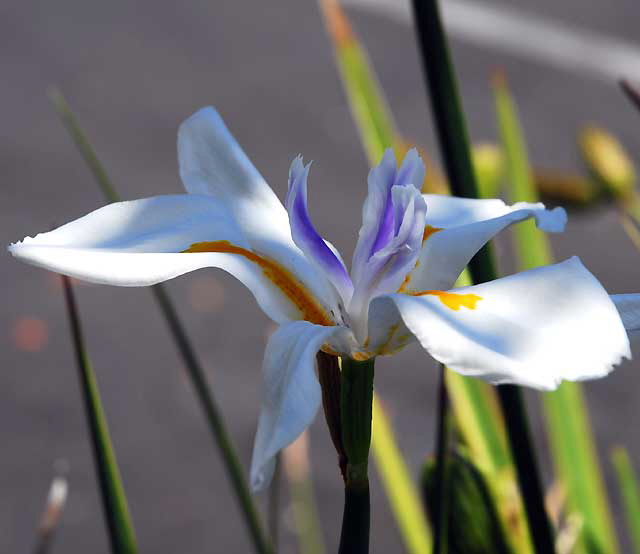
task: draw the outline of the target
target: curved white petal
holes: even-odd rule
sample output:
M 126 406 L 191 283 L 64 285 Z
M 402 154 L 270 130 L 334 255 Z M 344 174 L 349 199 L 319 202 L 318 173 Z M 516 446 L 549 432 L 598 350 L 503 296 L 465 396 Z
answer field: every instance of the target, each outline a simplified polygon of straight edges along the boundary
M 427 204 L 427 228 L 421 252 L 415 269 L 410 273 L 403 289 L 410 292 L 431 289 L 446 290 L 451 288 L 466 265 L 481 247 L 501 231 L 512 224 L 533 217 L 539 229 L 549 232 L 562 232 L 566 223 L 566 212 L 561 208 L 546 210 L 543 204 L 517 203 L 509 207 L 500 199 L 485 200 L 469 199 L 430 194 L 423 195 Z
M 178 136 L 178 154 L 181 178 L 187 191 L 196 194 L 206 194 L 216 199 L 239 224 L 247 241 L 251 247 L 291 269 L 315 295 L 336 310 L 339 302 L 335 291 L 324 274 L 308 261 L 292 239 L 288 215 L 283 205 L 252 163 L 229 131 L 219 114 L 213 107 L 205 107 L 195 113 L 180 125 Z
M 265 353 L 263 365 L 264 381 L 263 401 L 254 444 L 250 475 L 251 486 L 254 491 L 261 490 L 270 484 L 275 464 L 275 455 L 282 449 L 294 441 L 313 421 L 321 402 L 321 390 L 315 371 L 315 357 L 321 346 L 334 335 L 340 333 L 345 328 L 317 326 L 301 320 L 281 326 L 270 337 Z
M 249 288 L 264 311 L 278 323 L 302 318 L 300 309 L 282 290 L 252 256 L 251 247 L 235 221 L 230 217 L 225 208 L 209 196 L 195 195 L 168 195 L 108 205 L 50 232 L 31 237 L 9 247 L 10 252 L 19 259 L 48 269 L 92 282 L 124 286 L 142 286 L 155 284 L 203 267 L 218 267 L 231 273 Z M 182 253 L 196 243 L 221 243 L 221 251 Z M 285 267 L 282 275 L 288 275 Z
M 619 313 L 626 331 L 631 339 L 636 339 L 640 338 L 640 294 L 635 293 L 633 294 L 623 294 L 611 295 L 611 298 Z
M 462 374 L 478 377 L 493 383 L 515 383 L 541 389 L 553 389 L 563 380 L 582 380 L 604 376 L 624 357 L 630 358 L 629 341 L 615 306 L 602 286 L 576 257 L 564 262 L 528 271 L 480 285 L 453 290 L 454 295 L 448 298 L 454 308 L 462 300 L 462 305 L 455 310 L 445 304 L 446 297 L 429 294 L 418 296 L 395 294 L 375 299 L 370 308 L 371 318 L 382 317 L 383 310 L 390 314 L 393 304 L 406 325 L 421 343 L 436 359 Z

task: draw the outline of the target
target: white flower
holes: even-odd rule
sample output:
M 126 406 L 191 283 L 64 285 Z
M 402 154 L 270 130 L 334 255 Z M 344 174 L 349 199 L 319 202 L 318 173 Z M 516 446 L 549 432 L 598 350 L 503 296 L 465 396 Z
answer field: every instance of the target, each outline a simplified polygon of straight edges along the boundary
M 292 163 L 285 208 L 249 160 L 213 108 L 203 108 L 182 124 L 178 137 L 180 173 L 188 193 L 110 204 L 59 228 L 9 246 L 10 253 L 24 261 L 87 281 L 124 286 L 152 285 L 203 267 L 220 267 L 246 284 L 265 313 L 280 326 L 268 342 L 264 362 L 264 399 L 255 444 L 251 473 L 253 488 L 260 488 L 270 481 L 275 453 L 291 442 L 312 422 L 322 399 L 315 371 L 315 356 L 319 350 L 363 360 L 374 356 L 391 354 L 416 339 L 434 358 L 456 371 L 495 383 L 513 383 L 550 390 L 563 381 L 603 377 L 624 357 L 631 357 L 624 323 L 630 332 L 640 329 L 640 295 L 610 296 L 577 258 L 475 286 L 450 290 L 466 264 L 486 242 L 509 225 L 533 217 L 541 230 L 561 232 L 567 218 L 563 209 L 546 210 L 542 204 L 505 205 L 501 200 L 475 200 L 420 194 L 425 167 L 415 150 L 409 152 L 399 169 L 391 151 L 368 176 L 369 193 L 363 208 L 363 221 L 349 274 L 337 250 L 314 230 L 307 209 L 307 178 L 309 169 L 298 156 Z

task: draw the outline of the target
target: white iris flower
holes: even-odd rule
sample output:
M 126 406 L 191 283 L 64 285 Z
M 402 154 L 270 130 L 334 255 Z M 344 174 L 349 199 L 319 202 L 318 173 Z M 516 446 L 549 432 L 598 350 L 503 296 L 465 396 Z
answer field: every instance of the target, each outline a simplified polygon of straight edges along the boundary
M 550 390 L 562 381 L 603 377 L 630 352 L 627 332 L 640 330 L 640 294 L 610 296 L 577 258 L 478 285 L 450 290 L 466 264 L 486 242 L 511 224 L 533 217 L 542 231 L 562 232 L 567 218 L 563 209 L 546 210 L 542 204 L 505 205 L 501 200 L 479 200 L 420 194 L 425 168 L 415 149 L 409 152 L 399 169 L 390 150 L 368 176 L 368 195 L 363 208 L 363 220 L 349 273 L 337 250 L 314 230 L 307 209 L 307 178 L 309 169 L 298 156 L 292 163 L 285 207 L 237 144 L 214 108 L 201 109 L 182 124 L 178 136 L 179 171 L 188 194 L 170 195 L 110 204 L 59 228 L 9 246 L 10 253 L 26 262 L 91 282 L 123 286 L 149 286 L 207 266 L 225 269 L 248 287 L 265 313 L 280 326 L 268 341 L 264 361 L 264 395 L 251 468 L 252 487 L 259 489 L 270 481 L 275 453 L 290 443 L 313 421 L 321 402 L 321 392 L 314 366 L 318 350 L 359 360 L 393 353 L 416 340 L 436 359 L 455 371 L 494 383 L 512 383 Z

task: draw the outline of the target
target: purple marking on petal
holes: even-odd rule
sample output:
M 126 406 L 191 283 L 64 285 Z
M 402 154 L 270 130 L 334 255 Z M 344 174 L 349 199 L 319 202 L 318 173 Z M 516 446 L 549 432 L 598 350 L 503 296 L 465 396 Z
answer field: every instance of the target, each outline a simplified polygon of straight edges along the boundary
M 307 180 L 310 164 L 303 166 L 302 157 L 298 155 L 291 164 L 288 191 L 286 197 L 286 206 L 289 216 L 292 237 L 295 243 L 310 260 L 314 262 L 327 273 L 328 277 L 346 302 L 350 299 L 353 286 L 348 273 L 343 263 L 316 231 L 310 219 L 307 207 Z
M 384 210 L 379 225 L 375 240 L 370 251 L 369 256 L 371 256 L 385 246 L 393 236 L 394 230 L 394 220 L 391 190 L 389 187 L 385 200 Z

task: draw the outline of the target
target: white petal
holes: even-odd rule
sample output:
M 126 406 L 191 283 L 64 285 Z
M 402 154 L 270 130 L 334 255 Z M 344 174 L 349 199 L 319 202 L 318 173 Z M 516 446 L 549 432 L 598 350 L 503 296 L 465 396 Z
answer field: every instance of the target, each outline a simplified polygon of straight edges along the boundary
M 338 327 L 323 327 L 300 321 L 284 325 L 277 329 L 270 338 L 265 353 L 263 366 L 264 386 L 262 407 L 255 439 L 250 476 L 252 489 L 256 491 L 264 489 L 271 481 L 275 464 L 275 455 L 282 449 L 294 441 L 313 421 L 321 402 L 321 389 L 315 371 L 315 358 L 320 347 L 335 334 L 341 333 L 342 329 Z
M 539 228 L 548 232 L 562 232 L 566 223 L 566 212 L 561 208 L 546 210 L 543 204 L 517 203 L 509 207 L 500 199 L 483 200 L 459 198 L 440 195 L 424 195 L 427 205 L 427 226 L 440 230 L 429 235 L 424 242 L 417 266 L 411 273 L 403 290 L 416 291 L 433 289 L 446 290 L 454 286 L 456 280 L 469 261 L 482 246 L 505 228 L 517 222 L 534 217 Z
M 210 106 L 196 112 L 181 125 L 178 134 L 178 154 L 181 178 L 188 192 L 209 195 L 216 199 L 240 225 L 244 235 L 251 247 L 290 268 L 294 273 L 315 295 L 336 310 L 338 303 L 337 295 L 325 275 L 308 261 L 292 239 L 287 212 L 279 199 L 260 174 L 231 134 L 216 110 Z
M 634 293 L 636 294 L 623 294 L 611 295 L 611 298 L 615 305 L 619 313 L 626 331 L 631 339 L 635 339 L 640 338 L 640 294 Z
M 142 286 L 155 284 L 203 267 L 218 267 L 231 273 L 250 289 L 267 315 L 279 323 L 301 318 L 300 310 L 266 275 L 263 268 L 244 255 L 220 252 L 180 253 L 195 243 L 202 242 L 224 241 L 249 253 L 252 249 L 239 227 L 222 206 L 209 196 L 195 195 L 169 195 L 133 201 L 110 204 L 53 231 L 41 234 L 10 246 L 9 251 L 19 259 L 54 271 L 92 282 L 123 286 Z
M 405 324 L 434 358 L 463 374 L 479 377 L 492 383 L 515 383 L 541 389 L 553 389 L 563 380 L 579 380 L 603 377 L 625 357 L 630 358 L 629 341 L 615 306 L 598 281 L 588 272 L 576 257 L 561 263 L 535 269 L 480 285 L 453 290 L 458 295 L 477 295 L 475 310 L 462 306 L 457 311 L 446 306 L 440 297 L 433 295 L 415 296 L 395 294 L 375 299 L 370 308 L 371 317 L 375 318 L 385 310 L 390 313 L 390 304 L 394 304 Z

